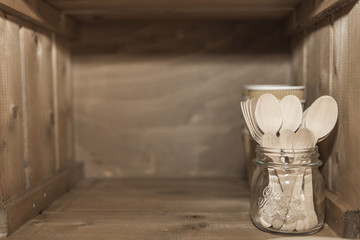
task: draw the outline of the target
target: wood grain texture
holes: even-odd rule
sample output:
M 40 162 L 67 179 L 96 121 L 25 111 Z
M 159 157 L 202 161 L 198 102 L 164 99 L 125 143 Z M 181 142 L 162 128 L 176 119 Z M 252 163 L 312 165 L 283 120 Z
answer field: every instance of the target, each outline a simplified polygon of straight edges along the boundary
M 62 169 L 73 162 L 73 149 L 72 106 L 72 85 L 71 64 L 69 44 L 66 40 L 58 36 L 53 36 L 52 56 L 53 58 L 53 73 L 55 116 L 56 154 L 56 170 Z
M 329 95 L 329 85 L 330 65 L 330 27 L 331 26 L 327 25 L 314 31 L 305 38 L 306 57 L 307 59 L 305 63 L 306 73 L 305 72 L 306 90 L 306 96 L 307 106 L 310 106 L 320 95 Z
M 98 180 L 90 181 L 74 190 L 71 195 L 66 196 L 55 203 L 48 210 L 51 212 L 81 212 L 89 210 L 99 212 L 105 211 L 128 212 L 213 212 L 219 211 L 224 212 L 230 212 L 239 210 L 246 211 L 249 209 L 248 203 L 243 201 L 238 201 L 238 199 L 247 199 L 249 196 L 248 188 L 244 182 L 238 180 L 220 179 L 190 179 L 130 179 L 121 180 L 117 179 L 105 180 Z
M 306 85 L 306 80 L 305 76 L 306 72 L 306 59 L 305 55 L 306 53 L 306 49 L 304 43 L 305 36 L 305 32 L 304 31 L 292 36 L 291 43 L 291 77 L 293 85 L 297 85 L 304 86 Z M 306 98 L 306 96 L 303 97 Z
M 78 24 L 74 21 L 64 15 L 58 10 L 42 0 L 15 0 L 0 0 L 0 9 L 16 16 L 29 22 L 45 28 L 49 30 L 53 31 L 61 35 L 73 38 L 76 37 L 78 30 Z
M 248 212 L 249 206 L 249 190 L 246 183 L 235 179 L 204 179 L 200 180 L 192 179 L 165 179 L 151 180 L 147 179 L 125 180 L 98 180 L 84 182 L 58 201 L 47 210 L 14 233 L 9 239 L 65 239 L 102 239 L 106 240 L 117 239 L 223 239 L 280 239 L 279 236 L 260 231 L 252 223 Z M 326 225 L 320 232 L 313 236 L 305 237 L 305 239 L 314 239 L 314 237 L 335 237 L 334 233 Z M 86 201 L 86 206 L 82 205 Z
M 54 120 L 52 72 L 51 37 L 51 35 L 38 29 L 34 30 L 23 26 L 20 30 L 20 38 L 23 45 L 24 73 L 26 92 L 27 126 L 28 146 L 29 184 L 33 186 L 54 174 L 55 170 L 55 153 Z
M 74 95 L 75 113 L 76 159 L 86 161 L 86 175 L 94 177 L 137 177 L 148 176 L 152 177 L 217 176 L 235 176 L 244 177 L 245 171 L 242 154 L 240 101 L 243 85 L 251 83 L 288 83 L 290 72 L 287 43 L 282 37 L 278 23 L 246 23 L 232 24 L 210 23 L 151 23 L 121 24 L 114 26 L 92 26 L 85 28 L 80 42 L 74 45 Z
M 329 226 L 334 229 L 335 232 L 340 236 L 344 238 L 348 238 L 355 239 L 360 237 L 359 232 L 360 211 L 353 206 L 348 204 L 346 200 L 327 190 L 326 195 L 326 221 Z
M 360 176 L 358 173 L 360 169 L 360 130 L 357 126 L 360 115 L 358 106 L 360 105 L 360 72 L 359 68 L 360 56 L 360 49 L 359 45 L 360 33 L 360 6 L 358 3 L 348 14 L 335 21 L 334 26 L 334 63 L 333 94 L 339 105 L 339 114 L 337 135 L 333 151 L 333 159 L 332 176 L 334 180 L 331 189 L 341 196 L 347 199 L 350 204 L 360 209 L 360 189 L 356 186 L 360 181 Z
M 83 178 L 83 165 L 78 163 L 69 166 L 62 171 L 54 175 L 47 181 L 46 181 L 34 188 L 30 189 L 21 195 L 9 202 L 1 206 L 0 217 L 0 221 L 5 225 L 1 225 L 0 232 L 3 237 L 13 233 L 21 226 L 44 210 L 53 202 L 66 192 L 70 190 L 79 180 Z
M 357 186 L 360 181 L 360 177 L 358 173 L 360 169 L 360 149 L 359 129 L 356 127 L 359 117 L 360 119 L 358 108 L 360 101 L 360 82 L 359 84 L 360 72 L 358 68 L 360 60 L 360 50 L 358 43 L 360 36 L 359 26 L 360 22 L 360 8 L 358 3 L 350 9 L 344 9 L 343 12 L 324 20 L 319 27 L 311 29 L 297 48 L 293 48 L 295 52 L 303 45 L 305 52 L 303 61 L 307 66 L 300 75 L 305 75 L 305 80 L 307 88 L 307 103 L 323 94 L 330 94 L 336 99 L 339 109 L 339 116 L 337 125 L 331 135 L 324 142 L 320 144 L 320 155 L 324 163 L 322 170 L 326 183 L 327 187 L 337 195 L 340 199 L 344 199 L 345 206 L 352 206 L 352 209 L 347 209 L 348 212 L 355 213 L 360 207 L 360 192 Z M 348 232 L 344 235 L 344 228 L 347 231 L 354 229 L 354 222 L 347 221 L 343 221 L 344 225 L 339 227 L 333 218 L 329 223 L 340 236 L 356 236 L 360 230 Z M 341 216 L 338 212 L 343 208 L 337 206 L 338 213 L 330 212 L 326 212 L 330 216 L 338 218 L 346 217 L 346 211 Z M 357 224 L 359 230 L 359 221 Z M 327 211 L 331 211 L 330 207 Z
M 92 23 L 99 23 L 128 20 L 164 20 L 221 20 L 258 19 L 280 19 L 286 17 L 301 0 L 271 0 L 266 1 L 260 0 L 247 1 L 217 0 L 210 0 L 206 1 L 196 0 L 185 0 L 181 1 L 163 0 L 147 1 L 143 0 L 123 1 L 79 0 L 60 0 L 48 0 L 49 3 L 63 11 L 63 12 L 81 22 Z
M 15 18 L 7 19 L 4 14 L 0 11 L 0 100 L 1 105 L 0 112 L 0 141 L 1 145 L 0 150 L 0 189 L 1 203 L 16 196 L 25 190 L 24 158 L 23 125 L 23 119 L 21 75 L 20 47 L 19 32 L 19 28 Z
M 286 23 L 285 32 L 289 34 L 289 33 L 293 33 L 301 30 L 305 28 L 308 28 L 320 22 L 336 13 L 340 12 L 343 8 L 347 7 L 351 7 L 355 5 L 359 0 L 320 0 L 316 1 L 310 0 L 302 0 L 294 12 L 288 16 Z

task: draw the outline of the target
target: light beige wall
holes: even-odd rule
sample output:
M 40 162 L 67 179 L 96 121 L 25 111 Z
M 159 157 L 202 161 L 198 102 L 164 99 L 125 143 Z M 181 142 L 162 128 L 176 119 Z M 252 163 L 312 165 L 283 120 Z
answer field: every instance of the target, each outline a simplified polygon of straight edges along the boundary
M 90 177 L 244 177 L 245 171 L 241 134 L 241 116 L 239 104 L 244 84 L 265 83 L 289 83 L 290 75 L 290 61 L 287 40 L 282 37 L 281 26 L 278 22 L 270 23 L 205 23 L 177 22 L 159 23 L 128 23 L 106 26 L 85 26 L 81 36 L 81 41 L 74 44 L 74 88 L 76 156 L 77 160 L 85 161 L 86 175 Z

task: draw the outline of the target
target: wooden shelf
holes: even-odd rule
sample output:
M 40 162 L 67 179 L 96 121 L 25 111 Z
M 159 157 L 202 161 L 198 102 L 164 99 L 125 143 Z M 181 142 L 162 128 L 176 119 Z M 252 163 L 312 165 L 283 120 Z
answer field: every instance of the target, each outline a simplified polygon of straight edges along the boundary
M 265 239 L 278 238 L 279 236 L 260 231 L 252 224 L 249 214 L 249 190 L 246 183 L 238 180 L 214 179 L 167 179 L 143 180 L 139 179 L 127 180 L 112 179 L 114 180 L 86 180 L 81 183 L 70 192 L 51 205 L 48 209 L 15 232 L 9 239 L 59 239 L 100 239 L 104 240 L 113 239 L 245 239 Z M 327 226 L 314 236 L 335 237 L 335 233 Z
M 118 0 L 107 1 L 97 0 L 47 0 L 47 2 L 78 21 L 87 23 L 116 21 L 123 20 L 182 20 L 215 20 L 220 21 L 224 20 L 261 19 L 283 19 L 294 11 L 300 0 L 255 0 L 251 1 L 239 0 L 209 0 L 205 1 L 201 0 L 184 0 L 180 1 L 168 0 L 129 0 L 120 1 Z

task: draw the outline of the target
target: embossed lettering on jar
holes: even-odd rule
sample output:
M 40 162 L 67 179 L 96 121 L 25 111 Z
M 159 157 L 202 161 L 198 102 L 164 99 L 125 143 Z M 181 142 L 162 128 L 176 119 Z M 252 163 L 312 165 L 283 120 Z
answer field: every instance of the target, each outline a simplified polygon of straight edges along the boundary
M 280 151 L 276 149 L 265 148 L 258 146 L 257 151 L 257 157 L 254 161 L 256 168 L 252 179 L 251 190 L 251 214 L 252 220 L 257 227 L 263 230 L 272 232 L 296 234 L 315 233 L 322 227 L 324 222 L 325 200 L 325 188 L 323 179 L 319 169 L 322 163 L 318 158 L 319 156 L 317 148 L 289 151 Z

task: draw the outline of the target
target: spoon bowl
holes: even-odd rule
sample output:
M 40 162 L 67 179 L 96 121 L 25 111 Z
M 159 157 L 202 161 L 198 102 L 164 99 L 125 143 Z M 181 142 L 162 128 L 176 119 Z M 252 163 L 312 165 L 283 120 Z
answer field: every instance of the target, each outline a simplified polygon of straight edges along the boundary
M 276 134 L 280 128 L 282 124 L 282 119 L 281 108 L 278 100 L 274 95 L 270 94 L 267 93 L 260 96 L 257 102 L 255 110 L 255 118 L 257 123 L 259 127 L 263 133 L 270 132 Z

